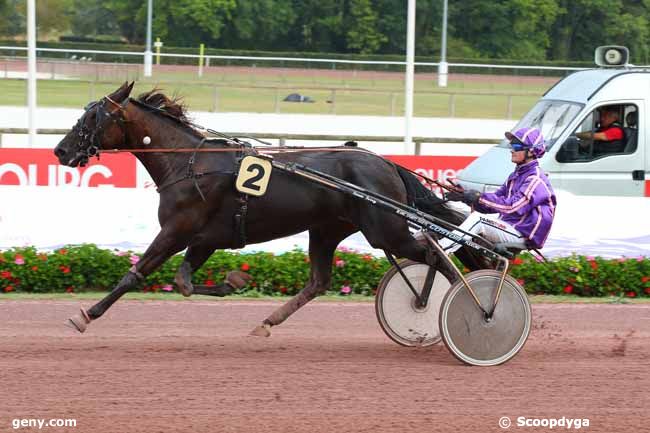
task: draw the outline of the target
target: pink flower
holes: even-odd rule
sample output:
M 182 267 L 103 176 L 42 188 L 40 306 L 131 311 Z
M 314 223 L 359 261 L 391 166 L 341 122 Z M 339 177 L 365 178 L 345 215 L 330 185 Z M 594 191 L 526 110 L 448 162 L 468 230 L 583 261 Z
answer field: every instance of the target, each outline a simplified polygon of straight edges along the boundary
M 344 260 L 338 259 L 335 262 L 335 266 L 340 268 L 345 266 L 346 262 Z
M 132 254 L 129 259 L 131 264 L 134 265 L 138 263 L 140 259 L 140 257 L 134 254 Z
M 352 289 L 348 286 L 342 286 L 341 289 L 341 293 L 345 295 L 347 295 L 351 293 L 352 291 Z
M 116 255 L 121 257 L 124 256 L 128 255 L 129 253 L 125 251 L 120 251 L 116 253 Z
M 641 256 L 639 256 L 636 258 L 637 262 L 641 262 L 645 260 L 645 257 L 640 255 Z
M 168 284 L 164 286 L 160 289 L 168 292 L 173 291 L 173 287 L 170 285 Z
M 14 263 L 18 265 L 22 265 L 25 263 L 24 258 L 22 255 L 18 254 L 16 254 Z
M 586 256 L 587 261 L 591 261 L 595 260 L 595 257 L 593 256 Z

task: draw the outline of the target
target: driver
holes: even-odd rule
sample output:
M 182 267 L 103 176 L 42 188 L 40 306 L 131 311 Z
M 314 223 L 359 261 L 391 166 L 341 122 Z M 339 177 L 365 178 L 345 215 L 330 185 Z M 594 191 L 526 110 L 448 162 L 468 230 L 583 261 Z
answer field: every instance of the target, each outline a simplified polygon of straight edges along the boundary
M 555 215 L 556 198 L 548 177 L 539 167 L 538 158 L 545 154 L 545 144 L 541 132 L 536 128 L 522 128 L 512 133 L 506 131 L 505 136 L 510 141 L 511 151 L 511 161 L 516 164 L 515 170 L 498 190 L 492 193 L 483 193 L 473 190 L 457 190 L 446 194 L 447 199 L 453 201 L 461 201 L 471 206 L 473 210 L 460 227 L 464 231 L 480 235 L 495 243 L 519 243 L 523 240 L 529 249 L 542 248 L 548 236 Z M 444 237 L 440 242 L 441 247 L 450 253 L 456 251 L 461 245 Z M 485 215 L 499 213 L 498 217 Z M 453 232 L 461 236 L 461 232 Z
M 582 140 L 594 139 L 593 150 L 593 155 L 599 155 L 623 152 L 625 147 L 624 132 L 620 119 L 619 110 L 614 106 L 600 108 L 600 127 L 594 131 L 588 131 L 576 133 L 576 136 Z M 588 146 L 588 142 L 582 142 L 581 147 L 584 151 Z

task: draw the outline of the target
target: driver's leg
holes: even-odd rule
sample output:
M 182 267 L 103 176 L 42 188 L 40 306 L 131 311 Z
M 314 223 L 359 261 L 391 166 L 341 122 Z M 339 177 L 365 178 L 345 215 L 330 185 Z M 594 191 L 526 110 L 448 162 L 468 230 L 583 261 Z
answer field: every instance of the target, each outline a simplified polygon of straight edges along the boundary
M 487 216 L 478 212 L 472 212 L 464 222 L 458 227 L 464 231 L 482 236 L 494 243 L 515 242 L 519 242 L 524 237 L 521 233 L 509 224 L 497 218 Z M 447 238 L 442 238 L 439 243 L 442 248 L 449 254 L 455 252 L 461 245 Z M 453 231 L 456 235 L 463 236 L 463 233 L 459 231 Z M 466 234 L 464 238 L 470 238 Z

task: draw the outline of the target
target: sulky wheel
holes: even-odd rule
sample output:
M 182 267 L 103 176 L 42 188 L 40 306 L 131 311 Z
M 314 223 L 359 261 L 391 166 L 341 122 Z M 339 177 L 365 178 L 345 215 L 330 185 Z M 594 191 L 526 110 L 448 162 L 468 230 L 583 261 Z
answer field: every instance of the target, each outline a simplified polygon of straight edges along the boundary
M 531 324 L 531 309 L 525 290 L 508 274 L 505 279 L 495 311 L 491 318 L 487 319 L 461 280 L 456 282 L 448 291 L 441 304 L 439 323 L 442 339 L 452 354 L 463 363 L 478 366 L 491 366 L 504 363 L 516 355 L 524 345 L 529 335 Z M 494 270 L 481 270 L 468 273 L 465 277 L 479 299 L 486 312 L 491 310 L 501 273 Z
M 378 286 L 375 302 L 376 314 L 381 327 L 388 337 L 400 345 L 412 347 L 430 346 L 440 341 L 440 335 L 438 325 L 438 316 L 441 302 L 446 292 L 451 285 L 450 281 L 454 281 L 455 276 L 446 276 L 440 271 L 436 272 L 429 300 L 425 307 L 419 307 L 413 294 L 395 267 L 391 267 L 383 277 Z M 422 292 L 429 266 L 409 260 L 398 263 L 418 293 Z

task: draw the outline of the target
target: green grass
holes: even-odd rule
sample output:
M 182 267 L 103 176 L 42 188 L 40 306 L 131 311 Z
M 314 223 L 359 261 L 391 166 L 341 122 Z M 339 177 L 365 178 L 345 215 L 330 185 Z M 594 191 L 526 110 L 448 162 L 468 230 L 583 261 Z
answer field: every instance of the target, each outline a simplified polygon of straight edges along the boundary
M 253 292 L 228 296 L 223 298 L 198 295 L 186 298 L 177 293 L 152 293 L 132 292 L 125 295 L 122 299 L 142 301 L 217 301 L 245 301 L 256 300 L 285 302 L 291 298 L 286 296 L 268 296 Z M 633 299 L 616 297 L 582 297 L 570 295 L 532 295 L 528 297 L 533 304 L 635 304 L 650 304 L 650 298 L 637 298 Z M 81 301 L 99 300 L 105 296 L 107 292 L 83 292 L 74 294 L 62 293 L 10 293 L 0 294 L 0 302 L 4 300 L 20 301 L 31 300 L 58 300 Z M 337 295 L 328 295 L 317 298 L 317 301 L 330 302 L 374 302 L 374 297 L 358 295 L 343 296 Z
M 66 80 L 39 80 L 37 101 L 40 106 L 80 108 L 112 91 L 126 79 L 136 79 L 136 94 L 158 87 L 169 95 L 182 95 L 190 111 L 269 112 L 317 114 L 366 115 L 404 115 L 404 88 L 403 73 L 382 74 L 348 71 L 265 69 L 230 70 L 225 68 L 208 68 L 200 79 L 192 67 L 180 72 L 155 72 L 153 77 L 146 79 L 140 77 L 140 66 L 133 65 L 121 68 L 109 65 L 101 69 L 90 68 L 86 75 L 69 71 L 76 79 Z M 553 82 L 553 79 L 533 81 L 514 76 L 504 79 L 500 77 L 481 79 L 469 77 L 463 80 L 451 78 L 448 88 L 438 88 L 432 74 L 416 74 L 414 104 L 414 116 L 437 117 L 450 115 L 450 94 L 456 94 L 453 115 L 466 118 L 507 118 L 508 94 L 513 94 L 510 117 L 515 118 L 521 117 Z M 3 105 L 26 105 L 26 80 L 2 79 L 0 85 Z M 288 93 L 299 93 L 312 97 L 316 103 L 290 103 L 281 101 Z M 334 103 L 328 103 L 335 90 Z M 498 95 L 480 94 L 491 92 L 503 93 Z M 46 63 L 43 72 L 50 72 Z M 56 73 L 67 73 L 57 68 Z

